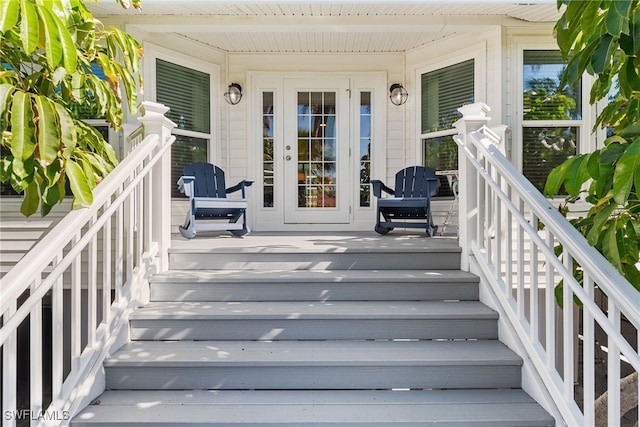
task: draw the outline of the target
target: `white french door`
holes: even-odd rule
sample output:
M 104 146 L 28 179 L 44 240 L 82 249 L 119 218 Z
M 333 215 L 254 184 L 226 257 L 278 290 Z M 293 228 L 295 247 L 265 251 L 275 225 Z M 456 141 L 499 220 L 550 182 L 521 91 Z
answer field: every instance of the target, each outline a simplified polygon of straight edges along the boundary
M 284 220 L 286 224 L 316 223 L 321 224 L 329 224 L 348 223 L 350 218 L 349 203 L 354 186 L 350 179 L 349 78 L 297 79 L 291 78 L 284 81 Z

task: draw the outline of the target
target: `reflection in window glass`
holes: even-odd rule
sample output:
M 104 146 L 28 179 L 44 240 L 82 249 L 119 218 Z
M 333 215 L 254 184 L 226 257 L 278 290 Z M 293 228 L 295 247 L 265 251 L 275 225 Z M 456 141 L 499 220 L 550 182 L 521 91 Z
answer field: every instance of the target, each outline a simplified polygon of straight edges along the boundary
M 527 127 L 523 129 L 523 174 L 542 192 L 546 182 L 547 177 L 552 170 L 563 162 L 568 158 L 576 154 L 577 147 L 578 127 Z
M 311 208 L 332 208 L 336 207 L 336 111 L 336 92 L 298 92 L 297 120 L 298 126 L 298 207 Z
M 274 96 L 273 92 L 263 92 L 262 97 L 263 125 L 263 134 L 262 138 L 263 152 L 263 207 L 274 207 L 274 147 L 274 107 L 273 102 Z
M 360 203 L 360 207 L 369 207 L 371 204 L 370 200 L 371 196 L 371 186 L 370 182 L 371 170 L 371 107 L 371 92 L 361 92 L 360 97 L 360 165 L 359 169 Z
M 523 112 L 524 120 L 578 120 L 582 118 L 581 84 L 579 82 L 575 88 L 566 87 L 560 87 L 560 79 L 567 62 L 562 61 L 560 52 L 555 50 L 529 50 L 524 52 L 523 86 L 524 90 L 523 103 Z
M 553 169 L 578 152 L 579 122 L 582 118 L 581 80 L 573 88 L 560 86 L 560 78 L 567 64 L 562 61 L 560 52 L 556 50 L 528 50 L 523 52 L 523 117 L 524 121 L 522 143 L 523 174 L 542 192 L 548 176 Z M 558 121 L 577 121 L 573 127 Z
M 176 184 L 183 174 L 183 170 L 186 165 L 195 162 L 207 162 L 207 155 L 208 139 L 190 137 L 179 135 L 175 135 L 176 139 L 171 148 L 172 152 L 171 163 L 171 182 Z M 172 185 L 172 197 L 184 197 L 184 195 L 178 191 L 177 185 Z

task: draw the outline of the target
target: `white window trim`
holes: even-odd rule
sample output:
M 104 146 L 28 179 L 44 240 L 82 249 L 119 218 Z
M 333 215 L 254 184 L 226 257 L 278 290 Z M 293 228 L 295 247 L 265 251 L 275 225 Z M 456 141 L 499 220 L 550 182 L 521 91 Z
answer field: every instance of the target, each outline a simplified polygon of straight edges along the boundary
M 208 161 L 218 165 L 222 160 L 222 152 L 220 132 L 221 124 L 219 111 L 220 99 L 218 88 L 220 84 L 220 65 L 198 59 L 145 41 L 144 46 L 144 74 L 145 98 L 156 103 L 156 58 L 176 64 L 210 75 L 210 133 L 205 133 L 185 130 L 174 128 L 173 133 L 179 135 L 195 137 L 209 140 L 208 153 Z
M 474 60 L 474 98 L 477 103 L 479 101 L 486 102 L 486 91 L 487 83 L 486 79 L 487 59 L 487 42 L 483 41 L 474 45 L 468 46 L 463 49 L 457 50 L 451 54 L 438 57 L 430 61 L 418 64 L 414 68 L 414 79 L 417 90 L 415 114 L 416 143 L 415 152 L 419 158 L 416 161 L 422 162 L 425 156 L 423 144 L 423 139 L 441 136 L 453 135 L 457 132 L 455 128 L 426 133 L 422 133 L 422 104 L 421 100 L 422 90 L 421 83 L 423 74 L 435 71 L 470 60 Z
M 511 104 L 514 108 L 515 112 L 512 130 L 512 141 L 511 160 L 521 172 L 523 168 L 523 127 L 565 126 L 578 127 L 577 154 L 591 152 L 595 146 L 595 136 L 590 132 L 596 116 L 592 113 L 594 109 L 589 105 L 590 89 L 593 80 L 586 74 L 582 76 L 582 120 L 559 120 L 555 121 L 523 120 L 524 84 L 524 50 L 554 50 L 559 51 L 557 44 L 546 42 L 541 42 L 539 38 L 529 37 L 517 37 L 512 50 L 512 83 Z

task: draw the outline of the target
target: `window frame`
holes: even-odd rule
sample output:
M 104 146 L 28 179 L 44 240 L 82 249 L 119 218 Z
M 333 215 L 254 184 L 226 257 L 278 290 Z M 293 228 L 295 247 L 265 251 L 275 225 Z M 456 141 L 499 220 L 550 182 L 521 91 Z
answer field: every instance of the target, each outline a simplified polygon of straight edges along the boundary
M 422 133 L 422 75 L 466 62 L 473 59 L 474 67 L 474 102 L 482 101 L 486 103 L 487 74 L 486 70 L 487 66 L 487 42 L 481 42 L 456 51 L 451 54 L 441 56 L 428 63 L 422 63 L 415 67 L 414 80 L 417 89 L 415 93 L 419 94 L 415 102 L 415 123 L 417 147 L 414 149 L 417 156 L 416 163 L 423 164 L 425 157 L 424 140 L 434 138 L 445 136 L 451 136 L 457 134 L 457 128 L 445 129 L 432 132 Z
M 596 110 L 589 105 L 590 89 L 593 80 L 586 74 L 582 76 L 581 91 L 582 102 L 581 109 L 583 118 L 575 120 L 524 120 L 524 52 L 534 50 L 552 50 L 559 51 L 558 45 L 550 42 L 543 42 L 538 38 L 520 37 L 515 41 L 512 53 L 513 63 L 511 87 L 513 91 L 510 99 L 516 113 L 513 119 L 512 134 L 511 160 L 519 170 L 523 172 L 524 129 L 536 127 L 577 127 L 576 154 L 580 154 L 592 151 L 595 146 L 596 135 L 591 132 L 595 118 L 593 111 Z
M 198 71 L 209 75 L 210 91 L 210 114 L 209 118 L 210 132 L 206 133 L 181 129 L 176 126 L 171 134 L 208 140 L 207 155 L 209 163 L 219 164 L 222 159 L 221 135 L 220 122 L 221 100 L 219 88 L 220 84 L 220 66 L 215 64 L 146 42 L 144 46 L 145 55 L 144 60 L 145 64 L 144 68 L 145 98 L 153 102 L 157 102 L 156 69 L 156 60 L 158 59 Z

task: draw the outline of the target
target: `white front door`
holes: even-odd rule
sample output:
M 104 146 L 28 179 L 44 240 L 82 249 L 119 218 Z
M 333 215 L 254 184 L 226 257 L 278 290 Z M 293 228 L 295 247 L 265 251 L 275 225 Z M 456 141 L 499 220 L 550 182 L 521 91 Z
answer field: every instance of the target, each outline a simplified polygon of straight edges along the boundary
M 350 214 L 349 203 L 354 186 L 350 179 L 349 102 L 349 79 L 343 78 L 321 79 L 285 79 L 284 90 L 284 202 L 285 208 L 284 219 L 287 224 L 313 223 L 328 224 L 349 223 Z

